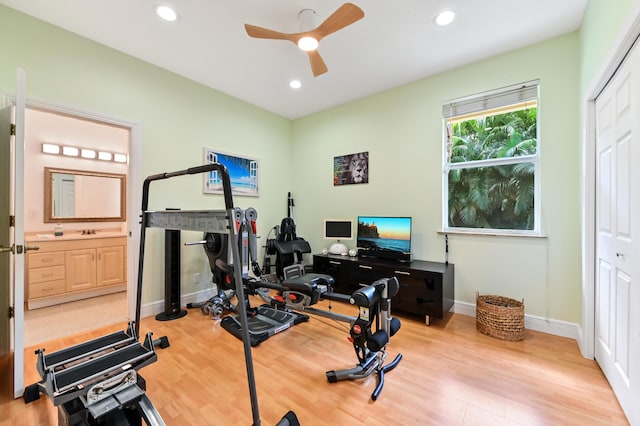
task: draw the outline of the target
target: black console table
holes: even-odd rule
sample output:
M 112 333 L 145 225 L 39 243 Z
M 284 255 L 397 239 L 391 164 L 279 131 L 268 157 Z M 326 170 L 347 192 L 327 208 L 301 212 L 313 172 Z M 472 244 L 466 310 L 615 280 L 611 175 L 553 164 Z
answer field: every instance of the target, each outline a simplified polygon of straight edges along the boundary
M 450 263 L 445 263 L 415 260 L 411 262 L 395 262 L 363 257 L 354 257 L 326 254 L 314 254 L 313 259 L 313 272 L 330 275 L 335 279 L 334 292 L 350 294 L 355 290 L 380 278 L 396 276 L 400 284 L 399 292 L 393 300 L 392 311 L 413 316 L 424 316 L 426 324 L 429 325 L 432 318 L 443 318 L 445 313 L 449 311 L 453 305 L 454 299 L 454 265 Z

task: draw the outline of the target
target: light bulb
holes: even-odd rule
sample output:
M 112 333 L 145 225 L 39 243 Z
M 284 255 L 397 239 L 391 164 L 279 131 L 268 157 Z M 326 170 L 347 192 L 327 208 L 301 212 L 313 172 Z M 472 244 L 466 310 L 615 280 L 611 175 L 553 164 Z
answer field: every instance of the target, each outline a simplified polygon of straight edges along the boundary
M 300 38 L 297 43 L 299 48 L 305 51 L 312 51 L 317 49 L 318 45 L 318 41 L 314 38 L 309 36 L 305 36 L 305 37 Z
M 444 11 L 437 15 L 435 19 L 435 23 L 440 26 L 445 26 L 449 24 L 453 21 L 455 17 L 455 13 L 452 11 Z
M 163 19 L 167 21 L 174 22 L 177 18 L 177 13 L 171 8 L 167 6 L 158 6 L 156 9 L 157 14 Z

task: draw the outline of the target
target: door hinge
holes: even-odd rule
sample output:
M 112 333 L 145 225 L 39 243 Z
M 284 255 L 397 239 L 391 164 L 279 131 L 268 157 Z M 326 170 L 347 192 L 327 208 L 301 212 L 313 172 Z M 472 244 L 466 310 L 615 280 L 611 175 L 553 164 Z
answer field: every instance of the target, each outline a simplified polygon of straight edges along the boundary
M 10 215 L 9 220 L 9 226 L 11 227 L 15 227 L 15 217 L 14 215 Z
M 14 318 L 14 308 L 13 306 L 9 306 L 8 309 L 8 315 L 9 319 Z
M 16 134 L 16 125 L 12 123 L 10 125 L 10 134 L 11 136 L 15 136 Z

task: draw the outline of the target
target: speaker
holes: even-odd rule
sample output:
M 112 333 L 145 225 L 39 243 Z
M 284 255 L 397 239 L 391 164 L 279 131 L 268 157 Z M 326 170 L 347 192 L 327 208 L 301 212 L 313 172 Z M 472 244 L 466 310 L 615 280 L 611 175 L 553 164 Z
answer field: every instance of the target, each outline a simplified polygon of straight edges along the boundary
M 164 270 L 165 288 L 165 307 L 164 312 L 158 314 L 155 318 L 160 321 L 165 321 L 177 319 L 186 315 L 187 311 L 181 309 L 180 303 L 181 291 L 181 282 L 180 275 L 181 271 L 180 264 L 181 236 L 179 230 L 165 230 L 165 266 Z M 169 210 L 178 210 L 176 209 L 166 209 Z

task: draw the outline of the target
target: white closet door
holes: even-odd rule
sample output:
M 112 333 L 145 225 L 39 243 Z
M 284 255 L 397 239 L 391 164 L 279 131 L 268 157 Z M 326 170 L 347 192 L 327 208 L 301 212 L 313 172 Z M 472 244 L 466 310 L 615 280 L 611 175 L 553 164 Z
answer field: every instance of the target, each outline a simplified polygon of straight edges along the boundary
M 640 49 L 634 46 L 622 65 L 596 101 L 596 264 L 595 324 L 596 339 L 595 356 L 619 400 L 631 424 L 640 424 L 640 315 L 639 254 L 638 247 L 640 240 Z

